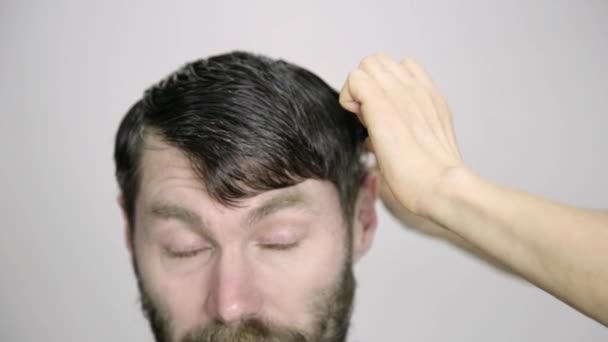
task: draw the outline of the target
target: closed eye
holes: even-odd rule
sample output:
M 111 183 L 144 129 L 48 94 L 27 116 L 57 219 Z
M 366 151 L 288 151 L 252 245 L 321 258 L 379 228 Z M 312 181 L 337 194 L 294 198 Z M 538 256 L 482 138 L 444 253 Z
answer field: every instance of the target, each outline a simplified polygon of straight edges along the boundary
M 299 242 L 295 242 L 291 243 L 264 243 L 260 244 L 260 246 L 266 249 L 279 251 L 283 251 L 292 249 L 298 246 Z
M 175 258 L 191 258 L 196 256 L 211 249 L 212 248 L 201 248 L 188 250 L 178 251 L 172 250 L 168 248 L 165 248 L 166 252 L 170 257 Z

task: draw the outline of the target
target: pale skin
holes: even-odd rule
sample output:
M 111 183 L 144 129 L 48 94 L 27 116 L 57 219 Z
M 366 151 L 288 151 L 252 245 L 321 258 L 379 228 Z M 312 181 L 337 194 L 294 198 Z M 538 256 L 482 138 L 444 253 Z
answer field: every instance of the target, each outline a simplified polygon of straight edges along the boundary
M 452 123 L 452 115 L 445 101 L 421 65 L 410 59 L 398 62 L 383 54 L 377 54 L 364 59 L 358 67 L 350 73 L 340 95 L 340 101 L 343 107 L 356 114 L 368 129 L 370 148 L 375 155 L 379 171 L 382 177 L 381 197 L 398 219 L 419 226 L 429 233 L 446 238 L 510 270 L 600 323 L 608 327 L 608 214 L 604 212 L 574 208 L 486 181 L 474 173 L 463 160 L 458 148 Z
M 346 254 L 346 230 L 336 187 L 326 181 L 308 180 L 291 187 L 264 192 L 251 198 L 244 199 L 237 208 L 223 206 L 209 196 L 200 177 L 195 174 L 189 160 L 180 150 L 165 143 L 154 134 L 146 135 L 144 151 L 141 161 L 141 187 L 136 201 L 135 232 L 132 240 L 127 225 L 125 233 L 128 248 L 135 256 L 142 279 L 149 292 L 171 317 L 173 341 L 181 339 L 188 330 L 216 321 L 231 324 L 251 318 L 263 318 L 277 325 L 309 330 L 315 317 L 310 306 L 321 293 L 337 282 Z M 370 173 L 362 184 L 356 201 L 353 219 L 352 262 L 356 262 L 370 249 L 377 224 L 374 204 L 376 200 L 376 176 Z

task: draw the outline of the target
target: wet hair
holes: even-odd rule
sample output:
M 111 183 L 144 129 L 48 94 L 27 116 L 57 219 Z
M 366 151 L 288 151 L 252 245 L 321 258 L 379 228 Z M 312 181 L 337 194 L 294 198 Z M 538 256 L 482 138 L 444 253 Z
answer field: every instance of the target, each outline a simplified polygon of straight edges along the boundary
M 144 92 L 143 97 L 132 106 L 123 119 L 116 135 L 114 156 L 118 181 L 129 226 L 133 231 L 135 203 L 139 186 L 139 169 L 144 139 L 147 134 L 156 134 L 165 142 L 184 152 L 212 198 L 225 206 L 238 206 L 239 201 L 265 191 L 291 186 L 308 179 L 327 180 L 334 184 L 338 191 L 345 219 L 350 221 L 365 169 L 361 159 L 366 131 L 357 118 L 339 105 L 337 92 L 310 71 L 285 61 L 245 52 L 232 52 L 188 63 Z

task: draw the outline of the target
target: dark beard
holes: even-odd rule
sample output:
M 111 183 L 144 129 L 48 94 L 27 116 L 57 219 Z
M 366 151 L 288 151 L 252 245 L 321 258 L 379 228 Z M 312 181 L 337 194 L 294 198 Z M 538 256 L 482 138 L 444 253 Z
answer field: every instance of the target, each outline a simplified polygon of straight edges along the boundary
M 248 342 L 344 342 L 347 336 L 351 317 L 356 284 L 352 268 L 351 258 L 349 254 L 343 267 L 339 281 L 330 288 L 325 290 L 314 299 L 309 308 L 311 314 L 315 319 L 312 331 L 305 332 L 289 328 L 275 326 L 271 323 L 256 319 L 252 319 L 236 324 L 228 324 L 221 322 L 212 322 L 203 327 L 193 329 L 182 338 L 179 342 L 215 342 L 219 341 Z M 140 277 L 135 260 L 133 260 L 134 267 L 140 292 L 140 299 L 143 311 L 149 322 L 156 342 L 172 342 L 171 322 L 168 314 L 155 302 L 147 291 Z

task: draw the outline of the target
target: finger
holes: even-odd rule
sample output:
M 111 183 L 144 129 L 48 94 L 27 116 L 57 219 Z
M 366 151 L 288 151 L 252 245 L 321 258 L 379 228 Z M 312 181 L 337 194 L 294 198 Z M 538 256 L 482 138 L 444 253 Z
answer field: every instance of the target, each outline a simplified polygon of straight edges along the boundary
M 358 67 L 375 80 L 394 105 L 401 110 L 401 113 L 411 116 L 419 116 L 421 120 L 425 121 L 431 130 L 441 129 L 432 126 L 439 126 L 439 122 L 431 122 L 420 112 L 419 108 L 425 108 L 431 101 L 426 98 L 420 99 L 409 92 L 416 87 L 422 89 L 416 82 L 417 82 L 409 73 L 406 68 L 394 61 L 387 55 L 381 53 L 364 58 Z M 386 115 L 383 119 L 387 119 Z
M 397 103 L 402 110 L 412 116 L 418 116 L 434 136 L 441 142 L 440 146 L 447 146 L 446 148 L 451 149 L 451 145 L 445 140 L 448 140 L 444 129 L 444 125 L 437 112 L 429 91 L 428 85 L 430 78 L 426 77 L 421 81 L 416 78 L 417 73 L 419 78 L 425 76 L 419 71 L 423 69 L 417 68 L 414 64 L 411 72 L 406 66 L 410 63 L 407 59 L 405 65 L 396 62 L 386 54 L 376 54 L 362 61 L 361 66 L 365 71 L 373 75 L 376 80 L 380 83 L 387 94 L 391 95 L 394 99 L 398 99 Z M 401 86 L 394 85 L 396 80 Z
M 346 110 L 355 114 L 359 117 L 360 115 L 360 102 L 355 101 L 350 91 L 348 78 L 351 76 L 349 75 L 342 88 L 339 94 L 339 102 L 342 107 Z
M 392 60 L 387 54 L 378 53 L 364 58 L 359 65 L 359 69 L 363 70 L 377 82 L 383 90 L 389 93 L 393 92 L 400 88 L 402 84 L 397 77 L 390 70 L 385 67 L 383 60 Z
M 358 116 L 362 123 L 367 127 L 370 120 L 369 116 L 387 112 L 388 108 L 387 109 L 388 104 L 385 98 L 384 92 L 373 78 L 361 69 L 355 69 L 350 73 L 346 83 L 347 92 L 344 92 L 344 97 L 340 99 L 341 104 L 344 106 L 356 101 L 360 106 Z
M 431 88 L 436 88 L 432 80 L 428 74 L 422 66 L 411 58 L 406 58 L 401 63 L 417 81 L 421 82 L 425 86 Z
M 415 80 L 414 76 L 411 74 L 407 68 L 386 55 L 381 54 L 377 57 L 384 69 L 385 69 L 395 76 L 404 86 L 408 86 L 412 84 Z

